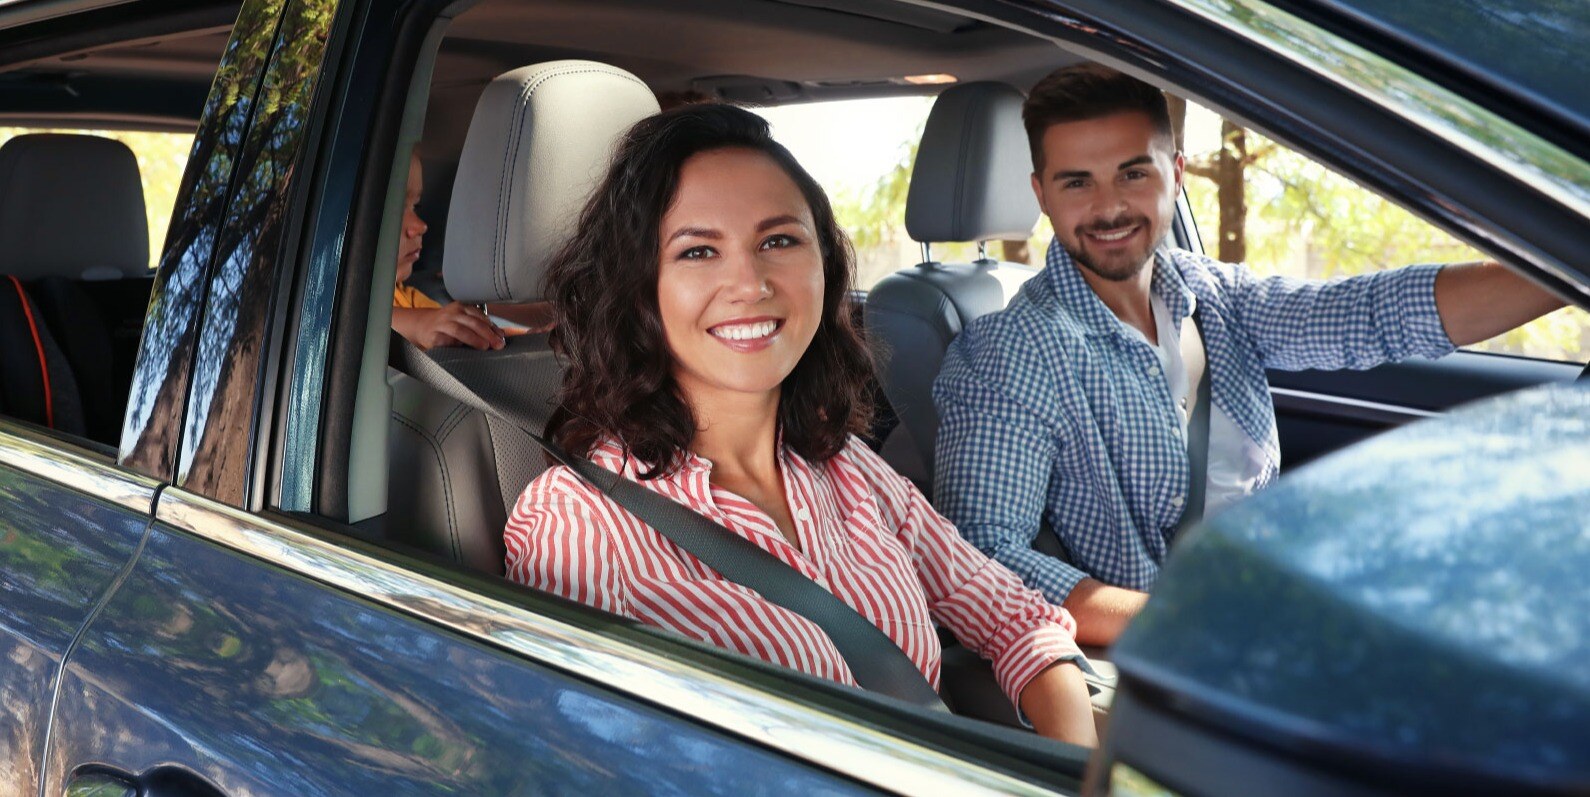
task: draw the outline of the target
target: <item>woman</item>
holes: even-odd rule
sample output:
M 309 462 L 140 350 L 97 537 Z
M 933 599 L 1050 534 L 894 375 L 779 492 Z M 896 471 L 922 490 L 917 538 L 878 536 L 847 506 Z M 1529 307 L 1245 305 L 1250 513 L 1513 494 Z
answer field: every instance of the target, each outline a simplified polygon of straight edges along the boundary
M 884 631 L 937 687 L 941 652 L 932 622 L 943 622 L 968 647 L 993 660 L 999 683 L 1041 734 L 1089 746 L 1097 742 L 1070 617 L 962 540 L 917 490 L 854 437 L 869 419 L 870 358 L 850 319 L 851 252 L 821 189 L 753 114 L 726 105 L 697 105 L 650 117 L 632 128 L 581 217 L 574 236 L 549 267 L 548 290 L 559 319 L 551 340 L 569 364 L 550 432 L 558 443 L 714 519 L 824 586 Z M 509 577 L 532 586 L 769 661 L 853 685 L 843 658 L 816 625 L 717 575 L 567 470 L 556 466 L 528 485 L 505 531 Z

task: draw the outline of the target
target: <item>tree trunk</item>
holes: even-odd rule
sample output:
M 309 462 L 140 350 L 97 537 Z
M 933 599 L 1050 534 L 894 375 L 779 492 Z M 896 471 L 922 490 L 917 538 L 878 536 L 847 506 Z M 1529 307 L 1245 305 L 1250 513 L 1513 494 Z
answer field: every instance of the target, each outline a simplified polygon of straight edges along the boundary
M 1221 130 L 1222 144 L 1215 161 L 1218 205 L 1220 209 L 1218 259 L 1230 263 L 1243 263 L 1246 258 L 1245 223 L 1247 209 L 1245 194 L 1245 172 L 1248 156 L 1245 129 L 1228 120 L 1223 120 Z

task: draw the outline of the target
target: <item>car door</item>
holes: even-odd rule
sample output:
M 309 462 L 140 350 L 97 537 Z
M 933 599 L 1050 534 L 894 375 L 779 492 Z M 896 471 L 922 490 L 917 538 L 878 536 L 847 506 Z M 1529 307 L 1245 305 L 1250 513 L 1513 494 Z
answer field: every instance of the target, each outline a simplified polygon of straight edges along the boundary
M 40 412 L 21 418 L 0 416 L 0 794 L 38 794 L 50 755 L 48 730 L 55 714 L 60 674 L 87 621 L 100 611 L 146 542 L 161 472 L 118 461 L 115 449 L 70 432 L 88 433 L 88 425 L 67 424 L 63 409 L 87 409 L 87 400 L 120 398 L 82 395 L 58 332 L 35 294 L 36 278 L 50 276 L 56 250 L 47 237 L 20 251 L 10 243 L 16 235 L 40 234 L 12 222 L 0 279 L 17 300 L 6 304 L 6 326 L 23 334 L 6 340 L 7 351 L 0 359 L 0 383 L 9 390 L 38 390 Z M 207 12 L 177 20 L 122 10 L 109 14 L 90 12 L 67 16 L 36 3 L 14 3 L 0 10 L 0 64 L 4 69 L 5 138 L 31 131 L 8 127 L 90 129 L 115 116 L 133 117 L 148 107 L 117 95 L 115 81 L 80 80 L 54 71 L 48 57 L 89 43 L 114 46 L 124 32 L 109 25 L 139 25 L 142 37 L 217 23 L 216 15 Z M 28 193 L 18 193 L 16 165 L 28 160 L 19 154 L 0 177 L 0 215 L 7 220 L 53 218 L 51 212 L 26 215 L 37 203 Z M 149 290 L 143 280 L 125 279 L 98 283 L 102 289 L 127 288 L 130 299 L 141 307 Z M 164 108 L 182 109 L 182 81 L 150 80 L 138 85 L 170 90 L 156 101 L 177 98 Z M 56 77 L 57 90 L 38 91 Z
M 0 585 L 0 734 L 0 793 L 15 794 L 35 793 L 43 770 L 57 678 L 83 624 L 104 601 L 143 544 L 149 525 L 149 512 L 157 482 L 114 465 L 104 454 L 36 429 L 0 419 Z

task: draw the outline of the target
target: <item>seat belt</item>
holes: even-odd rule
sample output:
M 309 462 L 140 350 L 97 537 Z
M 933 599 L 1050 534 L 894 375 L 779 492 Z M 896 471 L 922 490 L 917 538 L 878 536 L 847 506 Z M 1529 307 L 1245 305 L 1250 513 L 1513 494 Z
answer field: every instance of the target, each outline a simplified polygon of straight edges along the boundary
M 1177 538 L 1203 520 L 1207 482 L 1208 442 L 1210 426 L 1211 398 L 1210 375 L 1212 367 L 1199 315 L 1201 307 L 1193 311 L 1192 318 L 1199 337 L 1199 344 L 1204 350 L 1204 365 L 1196 389 L 1196 402 L 1188 425 L 1187 446 L 1190 479 L 1188 493 L 1183 512 L 1177 531 Z
M 734 583 L 751 588 L 767 600 L 812 621 L 831 639 L 860 686 L 932 710 L 949 711 L 915 664 L 888 636 L 847 604 L 797 570 L 712 519 L 582 457 L 572 456 L 544 437 L 515 408 L 494 406 L 405 338 L 393 332 L 389 348 L 389 366 L 456 401 L 512 425 L 524 432 L 550 455 L 649 526 Z

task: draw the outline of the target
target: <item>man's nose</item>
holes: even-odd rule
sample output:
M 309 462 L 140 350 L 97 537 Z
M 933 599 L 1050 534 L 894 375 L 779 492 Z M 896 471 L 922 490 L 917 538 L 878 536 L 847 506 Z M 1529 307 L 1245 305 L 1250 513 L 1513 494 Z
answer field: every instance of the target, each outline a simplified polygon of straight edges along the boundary
M 1100 186 L 1096 198 L 1096 211 L 1098 215 L 1105 217 L 1111 217 L 1126 206 L 1124 194 L 1118 187 L 1112 184 L 1105 184 Z

